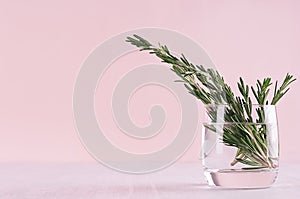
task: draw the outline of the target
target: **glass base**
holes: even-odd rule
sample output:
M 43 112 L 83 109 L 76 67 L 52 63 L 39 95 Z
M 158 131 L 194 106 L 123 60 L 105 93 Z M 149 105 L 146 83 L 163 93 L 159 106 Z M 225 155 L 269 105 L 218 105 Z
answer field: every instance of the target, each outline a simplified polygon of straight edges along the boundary
M 276 170 L 264 169 L 252 170 L 234 169 L 214 170 L 210 170 L 206 169 L 204 173 L 208 182 L 209 186 L 222 188 L 241 189 L 265 188 L 266 188 L 270 187 L 275 181 L 277 177 L 278 171 Z

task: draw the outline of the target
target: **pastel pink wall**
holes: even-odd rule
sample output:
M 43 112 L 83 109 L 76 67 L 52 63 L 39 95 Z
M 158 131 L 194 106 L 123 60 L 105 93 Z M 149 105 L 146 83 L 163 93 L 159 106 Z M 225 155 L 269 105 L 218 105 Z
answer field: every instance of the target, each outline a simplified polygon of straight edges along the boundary
M 74 83 L 82 62 L 94 47 L 113 35 L 132 29 L 152 26 L 176 30 L 193 38 L 198 42 L 202 44 L 216 64 L 218 69 L 232 85 L 236 82 L 239 76 L 244 76 L 248 83 L 253 83 L 258 78 L 268 76 L 281 80 L 287 72 L 294 74 L 299 80 L 293 85 L 290 94 L 278 105 L 281 145 L 281 156 L 283 161 L 300 161 L 299 151 L 300 129 L 299 121 L 300 105 L 300 36 L 300 1 L 294 0 L 213 1 L 185 0 L 162 0 L 143 1 L 139 0 L 119 1 L 115 0 L 105 1 L 79 1 L 59 0 L 47 1 L 30 0 L 26 1 L 16 0 L 0 1 L 0 87 L 0 161 L 92 161 L 90 157 L 81 145 L 74 127 L 72 111 L 72 93 Z M 193 161 L 198 158 L 200 136 L 182 160 Z

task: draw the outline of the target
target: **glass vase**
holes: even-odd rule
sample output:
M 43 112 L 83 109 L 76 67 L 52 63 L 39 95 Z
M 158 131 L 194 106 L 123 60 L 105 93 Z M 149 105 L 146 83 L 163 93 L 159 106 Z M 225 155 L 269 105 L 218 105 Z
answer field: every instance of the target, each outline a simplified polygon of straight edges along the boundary
M 202 135 L 202 162 L 205 176 L 208 182 L 209 186 L 225 188 L 264 188 L 269 187 L 275 182 L 278 172 L 279 148 L 278 127 L 277 122 L 276 107 L 273 105 L 245 105 L 241 106 L 237 105 L 207 105 L 205 108 L 205 118 L 202 126 L 203 130 Z

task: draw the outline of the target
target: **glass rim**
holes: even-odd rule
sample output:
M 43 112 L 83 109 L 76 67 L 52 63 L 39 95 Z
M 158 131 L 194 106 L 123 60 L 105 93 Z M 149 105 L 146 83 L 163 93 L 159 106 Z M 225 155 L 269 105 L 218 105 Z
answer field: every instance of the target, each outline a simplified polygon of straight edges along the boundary
M 252 106 L 261 107 L 276 107 L 276 105 L 268 104 L 251 104 Z M 203 105 L 206 107 L 210 107 L 225 106 L 231 106 L 228 104 L 207 104 Z
M 203 125 L 269 125 L 273 123 L 271 122 L 258 122 L 260 123 L 252 122 L 202 122 Z

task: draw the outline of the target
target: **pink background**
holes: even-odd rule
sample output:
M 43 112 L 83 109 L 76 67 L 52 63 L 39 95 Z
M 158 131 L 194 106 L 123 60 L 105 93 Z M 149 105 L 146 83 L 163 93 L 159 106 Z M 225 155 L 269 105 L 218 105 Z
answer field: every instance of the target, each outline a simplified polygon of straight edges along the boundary
M 114 35 L 132 29 L 152 26 L 176 30 L 193 38 L 204 47 L 228 82 L 233 86 L 240 76 L 244 76 L 248 83 L 253 83 L 257 79 L 268 75 L 272 78 L 282 80 L 287 72 L 293 73 L 299 80 L 300 53 L 300 2 L 296 0 L 230 1 L 205 1 L 161 0 L 143 1 L 139 0 L 121 1 L 112 0 L 108 1 L 77 1 L 59 0 L 47 1 L 30 0 L 26 1 L 16 0 L 2 0 L 0 4 L 0 89 L 1 93 L 0 130 L 0 161 L 53 162 L 68 161 L 93 161 L 81 144 L 75 131 L 72 112 L 72 96 L 73 86 L 82 63 L 89 53 L 100 43 Z M 299 121 L 300 103 L 300 84 L 298 80 L 292 87 L 291 92 L 278 105 L 281 148 L 281 159 L 287 162 L 300 161 L 299 151 L 300 129 Z M 200 133 L 194 144 L 181 161 L 197 161 L 200 147 Z M 160 142 L 168 141 L 169 137 L 165 136 Z

